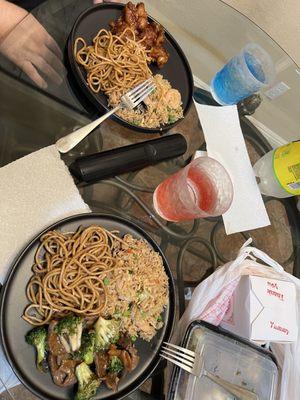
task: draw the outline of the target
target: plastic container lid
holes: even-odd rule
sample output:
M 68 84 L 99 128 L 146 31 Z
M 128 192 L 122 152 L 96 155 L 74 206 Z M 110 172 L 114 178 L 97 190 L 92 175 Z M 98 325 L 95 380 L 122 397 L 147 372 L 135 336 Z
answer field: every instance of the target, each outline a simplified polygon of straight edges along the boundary
M 270 352 L 234 336 L 223 330 L 215 328 L 208 324 L 201 322 L 193 322 L 188 329 L 183 343 L 184 347 L 194 350 L 200 356 L 204 357 L 204 366 L 206 370 L 230 382 L 243 387 L 258 394 L 260 400 L 271 400 L 275 399 L 277 386 L 278 374 L 278 370 L 275 360 Z M 224 389 L 204 376 L 198 378 L 176 367 L 173 372 L 168 399 L 179 400 L 179 399 L 192 400 L 234 400 L 235 398 Z

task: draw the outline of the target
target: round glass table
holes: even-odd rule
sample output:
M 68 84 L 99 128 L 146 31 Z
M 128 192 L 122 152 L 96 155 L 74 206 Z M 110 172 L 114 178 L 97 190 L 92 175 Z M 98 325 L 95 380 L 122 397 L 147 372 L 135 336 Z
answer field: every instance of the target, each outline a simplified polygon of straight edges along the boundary
M 263 197 L 272 224 L 268 227 L 227 236 L 221 218 L 208 218 L 185 223 L 168 223 L 160 219 L 154 212 L 152 201 L 153 190 L 162 180 L 186 164 L 197 150 L 205 148 L 204 135 L 193 105 L 187 116 L 167 134 L 178 132 L 184 135 L 188 144 L 187 152 L 181 157 L 152 166 L 142 170 L 91 184 L 77 182 L 80 192 L 93 211 L 108 213 L 125 217 L 145 229 L 162 248 L 173 271 L 177 289 L 177 319 L 182 314 L 195 286 L 221 265 L 234 258 L 247 238 L 252 237 L 254 245 L 266 252 L 288 271 L 300 277 L 300 234 L 299 215 L 294 198 L 282 199 Z M 96 118 L 98 112 L 78 90 L 68 66 L 65 52 L 67 39 L 74 22 L 81 12 L 94 4 L 89 0 L 51 0 L 43 2 L 28 15 L 24 17 L 0 43 L 0 167 L 25 155 L 54 143 L 57 139 Z M 215 104 L 209 92 L 209 82 L 225 62 L 249 42 L 256 42 L 269 52 L 275 64 L 276 72 L 276 82 L 261 94 L 262 102 L 255 110 L 239 106 L 240 122 L 252 164 L 273 147 L 300 138 L 300 116 L 297 105 L 300 92 L 300 71 L 293 61 L 267 34 L 245 17 L 221 1 L 215 0 L 150 0 L 145 2 L 147 11 L 164 26 L 176 39 L 188 58 L 194 77 L 194 101 L 205 104 Z M 22 62 L 11 54 L 25 54 L 20 51 L 20 45 L 32 55 L 34 48 L 30 43 L 38 43 L 44 32 L 44 28 L 64 53 L 64 81 L 59 84 L 48 82 L 46 88 L 38 87 L 22 68 Z M 158 137 L 159 134 L 150 136 L 123 127 L 112 120 L 107 120 L 79 145 L 62 158 L 68 165 L 80 156 Z M 129 397 L 135 399 L 144 398 L 163 399 L 167 391 L 166 378 L 167 372 L 166 363 L 162 361 L 154 374 L 139 390 Z M 0 399 L 35 399 L 24 387 L 20 385 L 0 394 Z M 6 376 L 0 365 L 0 379 Z

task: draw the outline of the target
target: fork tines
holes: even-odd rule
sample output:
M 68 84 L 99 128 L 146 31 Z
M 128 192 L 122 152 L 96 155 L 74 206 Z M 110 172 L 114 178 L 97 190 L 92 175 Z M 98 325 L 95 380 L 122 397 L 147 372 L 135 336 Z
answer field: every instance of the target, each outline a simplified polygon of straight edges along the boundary
M 127 94 L 131 102 L 137 105 L 147 97 L 155 88 L 155 84 L 152 79 L 153 78 L 149 78 L 149 79 L 139 85 Z
M 152 83 L 153 81 L 152 77 L 151 77 L 139 84 L 129 91 L 130 96 L 131 95 L 135 94 L 146 86 Z
M 195 361 L 195 353 L 192 351 L 170 343 L 164 342 L 161 348 L 160 356 L 176 365 L 190 373 L 192 372 L 194 367 Z

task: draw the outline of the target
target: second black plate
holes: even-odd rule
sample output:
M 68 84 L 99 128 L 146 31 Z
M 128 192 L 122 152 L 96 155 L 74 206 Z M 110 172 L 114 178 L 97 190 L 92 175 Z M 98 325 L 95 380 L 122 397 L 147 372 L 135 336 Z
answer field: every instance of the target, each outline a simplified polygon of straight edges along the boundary
M 74 58 L 73 47 L 76 38 L 83 37 L 87 43 L 91 44 L 98 31 L 103 28 L 108 29 L 109 23 L 119 17 L 124 6 L 121 4 L 102 4 L 87 10 L 80 15 L 74 25 L 70 34 L 68 44 L 68 57 L 72 71 L 81 89 L 89 99 L 101 112 L 105 112 L 109 109 L 106 96 L 103 92 L 93 93 L 86 83 L 86 73 L 83 67 L 79 66 Z M 184 114 L 185 116 L 191 104 L 193 91 L 193 79 L 191 70 L 188 62 L 182 50 L 173 37 L 165 29 L 165 36 L 166 40 L 164 46 L 170 56 L 168 62 L 160 69 L 156 66 L 152 64 L 150 67 L 154 74 L 160 73 L 171 83 L 172 87 L 176 89 L 180 92 L 182 99 Z M 145 133 L 156 133 L 160 131 L 167 131 L 177 124 L 180 120 L 172 124 L 168 124 L 157 128 L 144 128 L 133 125 L 114 115 L 112 118 L 126 127 Z M 149 17 L 149 21 L 155 21 L 153 18 Z
M 21 318 L 28 301 L 26 295 L 26 286 L 32 274 L 31 269 L 40 238 L 46 231 L 55 229 L 66 232 L 74 231 L 80 226 L 99 225 L 109 230 L 118 230 L 121 237 L 128 233 L 137 238 L 144 239 L 155 251 L 159 252 L 163 260 L 164 266 L 169 279 L 169 303 L 163 314 L 164 327 L 157 332 L 152 340 L 148 342 L 138 339 L 136 345 L 140 358 L 137 368 L 120 381 L 119 388 L 116 393 L 107 389 L 102 385 L 95 396 L 95 400 L 106 399 L 120 399 L 136 389 L 147 379 L 159 362 L 158 351 L 163 341 L 168 341 L 170 337 L 174 319 L 174 285 L 170 269 L 165 258 L 157 244 L 139 227 L 124 219 L 113 216 L 92 213 L 72 216 L 54 224 L 38 235 L 24 250 L 15 262 L 1 291 L 0 314 L 0 326 L 1 340 L 5 354 L 14 372 L 26 387 L 42 400 L 69 400 L 74 398 L 74 388 L 64 388 L 56 386 L 53 382 L 50 373 L 40 373 L 35 367 L 35 350 L 25 342 L 25 335 L 32 327 Z

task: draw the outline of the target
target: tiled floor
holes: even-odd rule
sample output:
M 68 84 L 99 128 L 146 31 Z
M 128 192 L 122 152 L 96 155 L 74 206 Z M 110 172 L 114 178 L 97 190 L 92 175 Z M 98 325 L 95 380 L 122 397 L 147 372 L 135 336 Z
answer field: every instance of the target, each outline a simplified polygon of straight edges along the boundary
M 10 390 L 11 396 L 9 396 L 7 392 L 5 393 L 0 394 L 0 399 L 3 400 L 12 400 L 12 396 L 13 398 L 13 400 L 38 400 L 38 397 L 35 396 L 24 387 L 20 385 Z

